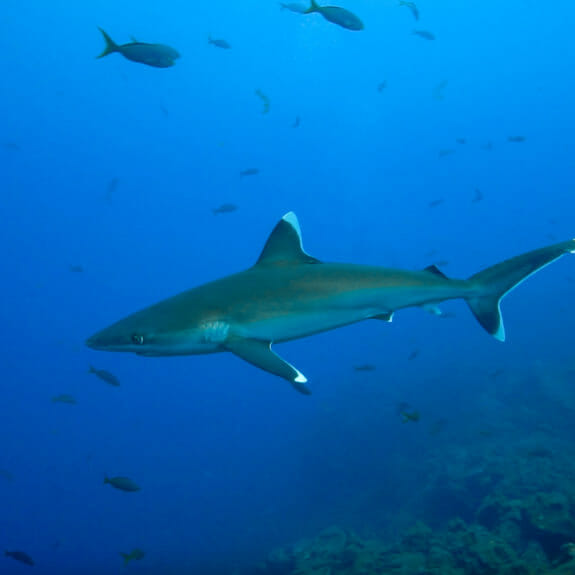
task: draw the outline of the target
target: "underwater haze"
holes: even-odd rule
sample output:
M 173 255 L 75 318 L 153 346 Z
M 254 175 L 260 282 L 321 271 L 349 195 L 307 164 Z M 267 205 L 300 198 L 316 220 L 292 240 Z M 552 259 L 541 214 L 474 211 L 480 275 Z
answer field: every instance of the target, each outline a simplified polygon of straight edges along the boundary
M 243 0 L 238 2 L 1 0 L 0 41 L 3 85 L 0 110 L 2 293 L 0 308 L 2 414 L 0 421 L 0 574 L 217 575 L 339 574 L 468 575 L 491 573 L 526 575 L 575 573 L 575 358 L 573 354 L 575 258 L 568 255 L 521 284 L 501 304 L 507 337 L 503 344 L 483 330 L 463 300 L 440 302 L 439 309 L 398 309 L 391 323 L 368 320 L 273 346 L 275 351 L 306 376 L 311 395 L 302 395 L 286 381 L 230 353 L 153 357 L 89 349 L 86 338 L 132 313 L 171 296 L 254 265 L 270 233 L 287 212 L 298 215 L 305 251 L 316 259 L 418 271 L 434 264 L 430 275 L 464 279 L 507 258 L 575 238 L 574 6 L 565 0 L 454 1 L 332 0 L 343 12 L 301 1 Z M 503 552 L 484 556 L 479 542 L 450 547 L 465 531 L 475 541 L 498 541 Z M 417 550 L 407 534 L 424 527 L 427 539 Z M 375 560 L 361 554 L 381 545 Z M 427 554 L 441 546 L 442 560 Z M 384 558 L 394 544 L 394 561 Z

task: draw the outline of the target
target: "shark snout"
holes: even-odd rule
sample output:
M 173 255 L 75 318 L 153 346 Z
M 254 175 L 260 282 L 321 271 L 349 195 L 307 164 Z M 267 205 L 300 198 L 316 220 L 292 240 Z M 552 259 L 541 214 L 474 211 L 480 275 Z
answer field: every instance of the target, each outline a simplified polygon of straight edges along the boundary
M 100 338 L 98 334 L 94 334 L 85 340 L 85 345 L 90 348 L 96 350 L 103 349 L 104 347 L 103 343 Z

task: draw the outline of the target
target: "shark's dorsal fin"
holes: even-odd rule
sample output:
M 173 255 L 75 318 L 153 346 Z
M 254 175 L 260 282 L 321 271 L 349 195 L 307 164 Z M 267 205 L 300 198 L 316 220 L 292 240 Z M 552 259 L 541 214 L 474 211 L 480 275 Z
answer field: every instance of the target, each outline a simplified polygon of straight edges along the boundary
M 275 266 L 305 264 L 315 264 L 320 263 L 320 261 L 308 255 L 303 249 L 302 244 L 300 227 L 296 216 L 293 212 L 289 212 L 280 220 L 270 235 L 261 253 L 256 265 L 261 266 Z
M 422 270 L 444 278 L 448 279 L 446 275 L 434 264 L 428 266 Z

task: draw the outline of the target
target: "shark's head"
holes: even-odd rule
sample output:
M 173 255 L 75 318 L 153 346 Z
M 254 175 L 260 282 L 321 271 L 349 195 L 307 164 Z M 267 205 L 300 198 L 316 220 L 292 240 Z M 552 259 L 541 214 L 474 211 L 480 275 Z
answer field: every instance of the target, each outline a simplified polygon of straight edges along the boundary
M 180 326 L 174 324 L 174 317 L 169 311 L 167 302 L 162 302 L 151 307 L 135 313 L 107 327 L 88 338 L 85 343 L 90 348 L 101 351 L 129 352 L 144 356 L 161 356 L 199 354 L 209 353 L 219 351 L 220 344 L 226 339 L 229 327 L 227 323 L 214 321 L 202 322 L 195 326 Z

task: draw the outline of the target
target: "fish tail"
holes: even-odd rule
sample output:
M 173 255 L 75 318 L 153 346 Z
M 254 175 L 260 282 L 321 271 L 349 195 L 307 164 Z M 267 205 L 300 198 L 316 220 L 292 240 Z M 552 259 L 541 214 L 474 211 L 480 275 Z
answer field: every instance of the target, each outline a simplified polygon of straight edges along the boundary
M 107 485 L 105 484 L 109 484 L 111 483 L 109 478 L 106 475 L 104 479 L 104 484 Z
M 132 559 L 130 555 L 129 554 L 120 552 L 120 554 L 124 560 L 124 566 L 127 566 L 131 560 Z
M 310 7 L 303 13 L 307 14 L 320 11 L 320 7 L 317 3 L 316 0 L 310 0 Z
M 110 54 L 116 52 L 120 52 L 119 47 L 105 31 L 101 27 L 99 29 L 103 36 L 106 42 L 106 46 L 104 50 L 97 58 L 102 58 Z
M 89 365 L 89 368 L 88 373 L 91 374 L 96 373 L 96 369 L 91 365 Z
M 502 342 L 506 338 L 500 308 L 500 301 L 507 293 L 539 270 L 566 254 L 575 252 L 575 239 L 551 245 L 525 253 L 497 264 L 471 276 L 468 281 L 478 288 L 475 294 L 466 298 L 467 303 L 475 317 L 486 331 Z

